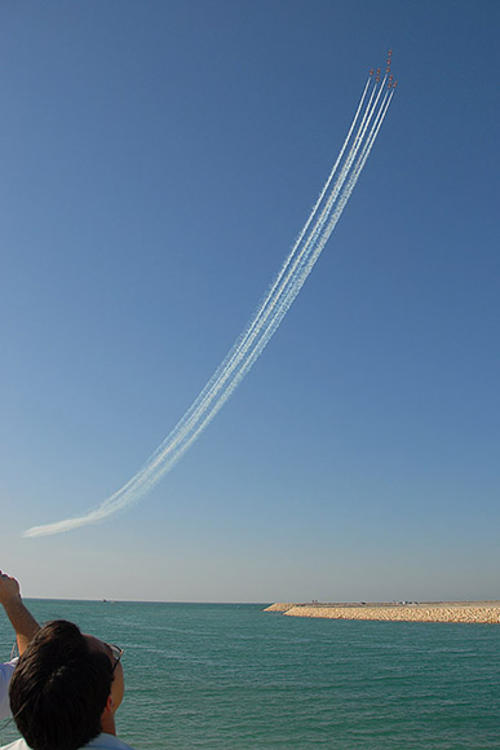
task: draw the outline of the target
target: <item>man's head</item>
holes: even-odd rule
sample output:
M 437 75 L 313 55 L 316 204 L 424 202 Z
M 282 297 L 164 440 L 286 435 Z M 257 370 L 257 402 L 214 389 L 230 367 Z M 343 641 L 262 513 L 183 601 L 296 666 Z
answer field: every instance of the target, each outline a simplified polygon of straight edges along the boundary
M 77 626 L 62 619 L 49 623 L 40 629 L 20 659 L 11 681 L 10 690 L 11 709 L 19 730 L 33 750 L 78 750 L 110 725 L 114 728 L 113 715 L 123 696 L 123 674 L 121 666 L 116 660 L 110 646 L 92 636 L 82 634 Z

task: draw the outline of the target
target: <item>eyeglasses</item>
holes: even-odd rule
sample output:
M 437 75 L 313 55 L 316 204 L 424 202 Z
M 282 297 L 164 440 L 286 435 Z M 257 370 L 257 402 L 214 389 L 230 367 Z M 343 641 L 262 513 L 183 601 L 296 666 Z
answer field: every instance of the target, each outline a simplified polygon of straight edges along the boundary
M 107 643 L 109 644 L 106 644 L 109 648 L 111 652 L 114 662 L 112 669 L 113 674 L 118 665 L 124 652 L 124 650 L 116 645 Z

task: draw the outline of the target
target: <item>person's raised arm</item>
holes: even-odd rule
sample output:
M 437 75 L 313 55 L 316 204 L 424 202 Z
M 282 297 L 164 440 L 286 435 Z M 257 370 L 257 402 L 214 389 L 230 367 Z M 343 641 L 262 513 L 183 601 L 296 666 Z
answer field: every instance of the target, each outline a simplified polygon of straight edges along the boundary
M 30 641 L 39 629 L 39 625 L 24 605 L 21 597 L 19 584 L 16 579 L 4 573 L 0 569 L 0 602 L 3 606 L 8 617 L 15 631 L 20 654 L 22 654 Z

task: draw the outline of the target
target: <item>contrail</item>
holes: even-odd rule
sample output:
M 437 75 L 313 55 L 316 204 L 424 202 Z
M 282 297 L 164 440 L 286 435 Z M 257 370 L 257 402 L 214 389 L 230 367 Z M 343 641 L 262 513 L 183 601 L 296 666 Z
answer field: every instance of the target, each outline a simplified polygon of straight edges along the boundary
M 386 94 L 372 127 L 366 143 L 361 154 L 358 158 L 354 167 L 353 172 L 327 227 L 316 245 L 314 252 L 306 263 L 301 264 L 298 272 L 291 282 L 276 312 L 268 324 L 267 328 L 238 373 L 230 387 L 232 391 L 244 376 L 261 353 L 296 297 L 329 238 L 340 216 L 345 205 L 353 190 L 368 156 L 388 107 L 389 101 L 386 105 L 387 94 Z M 228 398 L 230 394 L 227 394 L 224 399 Z
M 362 121 L 354 143 L 347 157 L 346 162 L 319 217 L 304 245 L 303 249 L 297 255 L 290 270 L 276 292 L 272 301 L 267 309 L 264 317 L 259 322 L 257 331 L 241 350 L 242 355 L 246 355 L 255 338 L 261 331 L 270 313 L 276 305 L 280 304 L 280 298 L 284 293 L 289 294 L 294 284 L 294 280 L 306 262 L 313 249 L 321 230 L 329 216 L 333 205 L 346 179 L 349 170 L 360 146 L 367 127 L 374 112 L 382 89 L 380 88 L 379 95 L 371 108 L 371 102 L 373 94 L 368 104 L 368 108 Z M 215 394 L 213 390 L 210 394 L 211 399 Z M 227 377 L 229 373 L 225 372 L 223 377 Z
M 388 99 L 385 97 L 381 105 L 375 121 L 372 127 L 366 143 L 361 154 L 357 160 L 352 173 L 331 216 L 328 224 L 308 261 L 301 270 L 301 275 L 297 282 L 298 291 L 295 294 L 295 287 L 291 291 L 293 297 L 289 303 L 287 300 L 286 312 L 312 269 L 338 221 L 349 198 L 352 193 L 363 168 L 366 162 L 387 110 L 393 95 L 392 90 Z
M 152 455 L 133 477 L 97 507 L 84 515 L 29 528 L 23 535 L 29 537 L 60 533 L 101 520 L 139 499 L 158 483 L 197 439 L 229 398 L 263 351 L 301 289 L 335 227 L 364 167 L 391 102 L 394 91 L 387 92 L 378 104 L 388 76 L 379 84 L 379 71 L 367 103 L 365 101 L 372 82 L 371 71 L 343 145 L 317 200 L 284 263 L 252 319 L 188 410 Z M 389 88 L 394 89 L 395 84 L 391 84 L 389 78 Z M 353 137 L 359 119 L 359 124 Z
M 208 400 L 212 400 L 216 394 L 227 380 L 249 346 L 258 334 L 263 320 L 267 319 L 269 312 L 269 304 L 274 302 L 289 278 L 289 274 L 282 280 L 290 265 L 295 269 L 297 262 L 297 252 L 306 233 L 314 217 L 320 206 L 340 163 L 353 131 L 371 81 L 369 76 L 352 123 L 338 157 L 306 223 L 300 233 L 294 245 L 267 294 L 244 333 L 240 336 L 194 402 L 175 427 L 176 433 L 184 425 L 191 422 L 205 407 Z M 153 455 L 160 453 L 167 442 L 173 447 L 170 441 L 172 434 L 171 432 Z
M 338 157 L 309 217 L 299 235 L 289 255 L 285 261 L 266 297 L 256 312 L 245 332 L 238 339 L 189 409 L 150 458 L 143 469 L 150 470 L 157 460 L 162 461 L 166 458 L 166 453 L 170 453 L 186 435 L 197 420 L 204 412 L 230 377 L 245 355 L 249 347 L 258 335 L 264 323 L 267 319 L 290 276 L 290 272 L 284 275 L 291 264 L 293 273 L 297 265 L 297 252 L 309 226 L 320 205 L 340 163 L 351 136 L 362 107 L 370 82 L 370 76 L 367 81 L 351 126 Z M 130 481 L 138 480 L 140 471 Z M 373 92 L 368 104 L 369 108 L 373 96 Z M 299 260 L 302 255 L 303 249 L 298 255 Z M 129 487 L 128 483 L 120 491 Z M 363 119 L 360 130 L 365 120 Z
M 368 124 L 366 118 L 369 113 L 368 122 L 374 112 L 369 112 L 374 92 L 373 90 L 353 145 L 346 159 L 347 168 L 343 167 L 324 208 L 310 233 L 301 250 L 297 252 L 312 217 L 319 206 L 334 173 L 340 162 L 360 111 L 359 107 L 338 158 L 308 221 L 302 231 L 291 253 L 286 260 L 269 294 L 254 317 L 245 334 L 235 345 L 207 385 L 175 429 L 177 430 L 189 420 L 195 419 L 205 410 L 207 403 L 214 398 L 250 348 L 278 301 L 284 290 L 305 260 L 327 217 L 331 206 L 346 178 L 349 167 L 352 163 Z M 161 452 L 167 441 L 170 449 L 174 447 L 168 436 L 157 452 Z

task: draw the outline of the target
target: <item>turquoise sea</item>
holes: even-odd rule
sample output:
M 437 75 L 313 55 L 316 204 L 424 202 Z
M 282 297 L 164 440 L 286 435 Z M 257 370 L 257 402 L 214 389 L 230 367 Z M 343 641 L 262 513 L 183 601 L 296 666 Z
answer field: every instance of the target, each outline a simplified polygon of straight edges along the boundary
M 500 748 L 500 626 L 489 625 L 359 622 L 295 618 L 261 612 L 263 605 L 144 603 L 33 600 L 26 602 L 40 621 L 56 618 L 73 620 L 85 631 L 122 646 L 127 694 L 117 716 L 119 736 L 139 750 L 204 748 L 222 750 L 325 747 L 340 750 L 378 750 L 420 748 L 428 750 Z M 0 615 L 0 656 L 8 659 L 13 634 L 4 615 Z M 12 726 L 0 725 L 1 744 L 17 736 Z

